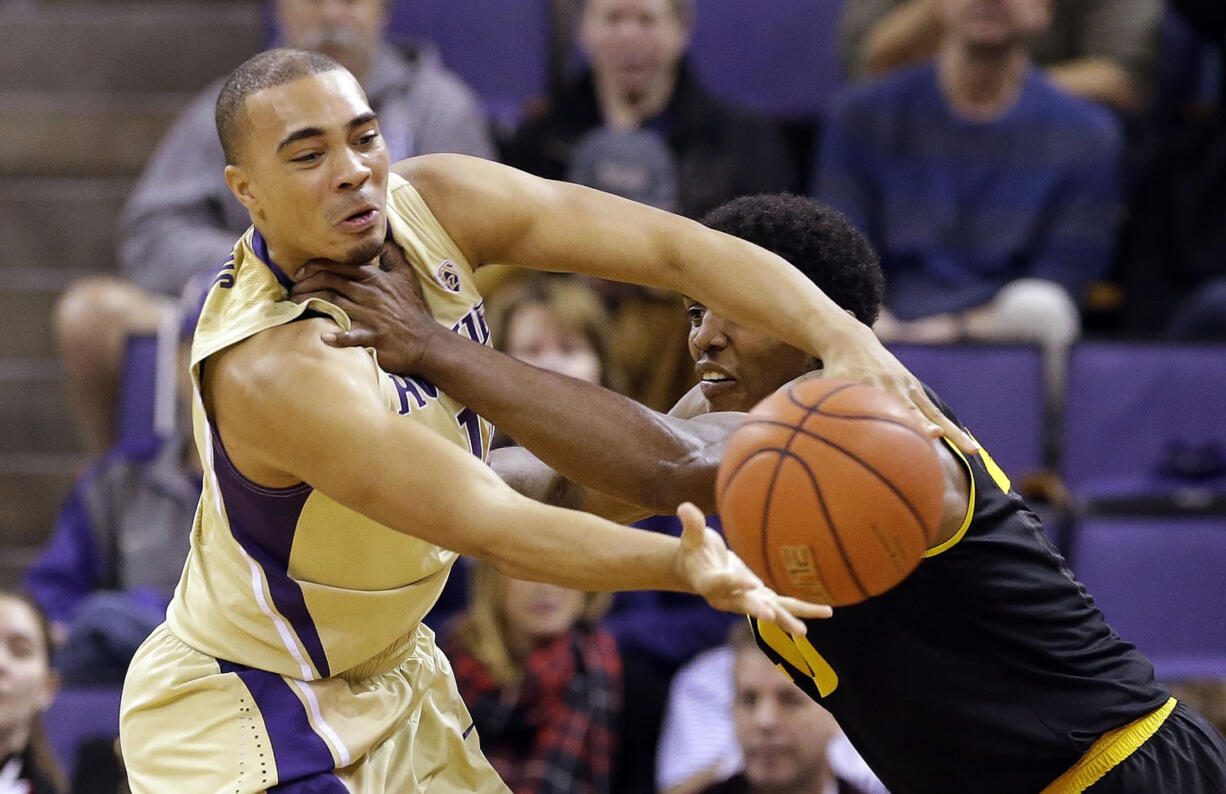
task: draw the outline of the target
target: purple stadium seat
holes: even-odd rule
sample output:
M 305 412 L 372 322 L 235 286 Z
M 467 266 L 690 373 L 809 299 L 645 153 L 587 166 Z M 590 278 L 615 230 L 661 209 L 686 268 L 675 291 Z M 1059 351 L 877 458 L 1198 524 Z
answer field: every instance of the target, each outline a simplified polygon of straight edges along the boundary
M 1216 444 L 1226 451 L 1226 345 L 1182 345 L 1143 343 L 1082 343 L 1074 347 L 1071 355 L 1064 424 L 1063 477 L 1074 496 L 1083 501 L 1106 498 L 1165 494 L 1189 484 L 1226 491 L 1226 477 L 1219 476 L 1193 482 L 1165 476 L 1160 469 L 1172 443 L 1199 446 Z
M 844 0 L 701 0 L 697 5 L 696 23 L 691 50 L 692 60 L 704 83 L 723 98 L 748 108 L 785 117 L 807 117 L 821 115 L 842 82 L 836 55 L 836 23 Z
M 62 769 L 70 775 L 80 747 L 83 742 L 96 738 L 116 738 L 119 733 L 119 710 L 121 690 L 117 687 L 70 687 L 62 690 L 43 718 L 44 729 L 53 752 Z
M 1226 613 L 1221 609 L 1226 600 L 1226 517 L 1163 517 L 1088 517 L 1075 531 L 1070 557 L 1073 568 L 1117 633 L 1149 656 L 1163 680 L 1176 680 L 1201 677 L 1226 678 Z
M 390 34 L 423 37 L 439 47 L 445 65 L 457 73 L 481 96 L 494 123 L 504 127 L 514 126 L 526 102 L 546 95 L 549 47 L 549 0 L 413 0 L 394 4 L 390 24 Z
M 921 345 L 900 344 L 889 347 L 903 364 L 944 399 L 1006 473 L 1013 479 L 1043 467 L 1043 383 L 1041 355 L 1037 347 L 1022 345 Z
M 118 398 L 116 423 L 118 443 L 143 441 L 153 435 L 169 435 L 175 429 L 175 413 L 178 409 L 176 376 L 178 339 L 176 323 L 169 323 L 156 334 L 130 335 L 126 344 Z
M 117 431 L 118 441 L 136 441 L 148 438 L 154 431 L 157 355 L 157 338 L 151 335 L 135 335 L 129 337 L 126 345 L 119 393 Z

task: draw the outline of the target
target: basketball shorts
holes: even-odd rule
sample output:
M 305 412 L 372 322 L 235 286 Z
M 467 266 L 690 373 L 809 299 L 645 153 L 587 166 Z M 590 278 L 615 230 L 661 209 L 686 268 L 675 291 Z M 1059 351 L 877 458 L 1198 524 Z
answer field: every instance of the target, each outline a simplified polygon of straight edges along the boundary
M 1086 794 L 1226 794 L 1226 744 L 1214 728 L 1192 709 L 1178 703 L 1160 728 L 1145 742 L 1094 784 L 1085 789 Z
M 337 677 L 307 682 L 218 660 L 184 645 L 163 623 L 140 647 L 127 674 L 121 706 L 120 743 L 133 794 L 247 794 L 277 787 L 277 792 L 323 794 L 494 792 L 509 792 L 482 754 L 472 720 L 457 691 L 450 665 L 427 631 L 418 630 L 413 651 L 394 669 L 354 683 Z

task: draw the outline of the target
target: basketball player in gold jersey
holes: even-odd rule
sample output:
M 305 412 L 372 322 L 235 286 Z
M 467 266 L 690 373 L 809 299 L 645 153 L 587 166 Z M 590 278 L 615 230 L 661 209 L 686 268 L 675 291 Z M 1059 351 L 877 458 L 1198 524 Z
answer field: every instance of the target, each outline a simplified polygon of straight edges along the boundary
M 349 328 L 347 315 L 322 299 L 293 304 L 287 293 L 304 265 L 317 257 L 358 264 L 375 262 L 389 240 L 413 266 L 435 320 L 454 332 L 484 343 L 488 338 L 472 270 L 486 261 L 575 270 L 684 292 L 823 356 L 832 364 L 907 391 L 915 381 L 857 325 L 782 259 L 691 222 L 583 188 L 548 182 L 484 161 L 452 155 L 414 159 L 390 168 L 376 119 L 354 77 L 323 55 L 276 49 L 247 61 L 228 78 L 216 106 L 228 184 L 254 220 L 208 290 L 193 343 L 194 427 L 206 472 L 188 560 L 166 619 L 135 656 L 124 690 L 120 736 L 132 792 L 430 792 L 506 790 L 483 757 L 445 659 L 420 621 L 436 599 L 457 553 L 483 557 L 513 576 L 589 590 L 653 588 L 699 592 L 716 608 L 751 613 L 803 632 L 799 617 L 822 616 L 828 610 L 779 597 L 755 579 L 690 505 L 680 509 L 686 528 L 680 541 L 528 500 L 510 490 L 485 464 L 490 425 L 426 381 L 386 374 L 370 350 L 332 348 L 320 342 L 322 333 Z

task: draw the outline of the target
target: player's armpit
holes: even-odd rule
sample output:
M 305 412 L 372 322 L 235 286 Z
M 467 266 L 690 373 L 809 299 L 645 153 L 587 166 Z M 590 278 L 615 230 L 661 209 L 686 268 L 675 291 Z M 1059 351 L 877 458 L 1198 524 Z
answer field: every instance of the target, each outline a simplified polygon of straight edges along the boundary
M 513 446 L 491 450 L 489 457 L 489 464 L 502 480 L 518 493 L 539 502 L 571 509 L 577 508 L 583 499 L 582 487 L 564 477 L 523 447 Z

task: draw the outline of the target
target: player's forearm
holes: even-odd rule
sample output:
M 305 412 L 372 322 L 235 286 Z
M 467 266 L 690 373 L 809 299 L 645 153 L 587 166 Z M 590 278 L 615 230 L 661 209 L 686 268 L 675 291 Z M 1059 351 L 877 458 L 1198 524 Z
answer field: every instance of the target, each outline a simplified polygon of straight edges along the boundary
M 628 398 L 589 383 L 536 368 L 454 334 L 437 334 L 421 360 L 421 373 L 442 390 L 484 416 L 566 478 L 626 502 L 658 512 L 672 512 L 681 501 L 692 501 L 704 510 L 713 511 L 713 481 L 723 434 L 712 428 L 657 413 Z
M 540 504 L 515 495 L 515 501 L 483 505 L 470 519 L 476 523 L 493 528 L 477 555 L 489 560 L 503 573 L 516 578 L 546 582 L 564 587 L 593 591 L 647 590 L 690 591 L 677 570 L 678 540 L 662 534 L 621 527 L 598 517 Z
M 701 303 L 714 312 L 744 326 L 766 333 L 820 358 L 873 341 L 871 332 L 840 307 L 809 279 L 780 257 L 748 242 L 721 233 L 712 235 L 704 228 L 702 234 L 662 234 L 660 241 L 672 270 L 668 287 Z
M 505 167 L 472 158 L 437 156 L 402 162 L 400 173 L 410 179 L 471 262 L 513 264 L 532 268 L 586 273 L 594 276 L 666 289 L 694 297 L 721 315 L 750 328 L 770 334 L 818 356 L 860 349 L 873 338 L 854 329 L 858 324 L 801 273 L 778 256 L 745 241 L 713 231 L 692 220 L 581 186 L 539 179 Z

